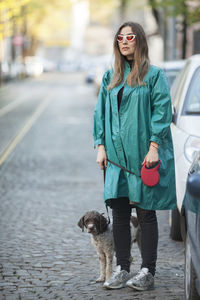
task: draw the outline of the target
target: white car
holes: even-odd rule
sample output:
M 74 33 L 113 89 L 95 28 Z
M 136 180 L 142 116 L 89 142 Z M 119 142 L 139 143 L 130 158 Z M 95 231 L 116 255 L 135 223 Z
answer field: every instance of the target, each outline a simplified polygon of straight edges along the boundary
M 161 65 L 160 67 L 163 69 L 167 77 L 169 85 L 169 87 L 171 87 L 178 74 L 180 73 L 180 70 L 182 70 L 186 63 L 186 60 L 175 60 L 173 61 L 164 61 Z
M 171 238 L 175 240 L 182 240 L 181 231 L 181 213 L 183 213 L 183 202 L 185 193 L 187 176 L 192 162 L 197 151 L 200 150 L 200 55 L 194 55 L 188 59 L 185 66 L 176 79 L 172 87 L 171 91 L 173 110 L 173 122 L 171 126 L 174 146 L 176 178 L 177 202 L 177 210 L 171 211 L 170 218 L 170 226 L 171 224 L 170 232 Z
M 34 56 L 28 56 L 26 57 L 25 58 L 25 63 L 27 74 L 28 76 L 32 76 L 35 77 L 40 76 L 43 72 L 43 66 L 40 59 L 38 57 Z

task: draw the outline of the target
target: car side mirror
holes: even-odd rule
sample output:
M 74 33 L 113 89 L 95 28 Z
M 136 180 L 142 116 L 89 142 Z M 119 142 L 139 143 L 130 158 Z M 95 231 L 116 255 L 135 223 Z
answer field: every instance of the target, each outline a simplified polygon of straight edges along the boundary
M 177 117 L 177 113 L 175 108 L 172 104 L 172 121 L 175 125 Z
M 199 199 L 200 202 L 200 173 L 194 173 L 196 174 L 192 174 L 188 176 L 187 185 L 188 192 L 192 195 L 190 196 L 192 196 Z

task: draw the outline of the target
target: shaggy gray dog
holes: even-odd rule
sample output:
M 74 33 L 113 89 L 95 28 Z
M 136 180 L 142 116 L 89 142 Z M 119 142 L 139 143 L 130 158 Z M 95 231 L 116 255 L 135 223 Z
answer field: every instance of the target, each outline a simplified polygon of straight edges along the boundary
M 103 282 L 110 279 L 112 272 L 112 265 L 114 253 L 114 241 L 113 236 L 112 225 L 108 221 L 103 215 L 96 211 L 88 211 L 81 217 L 78 223 L 78 225 L 84 232 L 84 228 L 86 228 L 88 233 L 92 234 L 91 235 L 92 244 L 96 247 L 97 252 L 100 262 L 100 277 L 95 282 Z M 132 215 L 130 224 L 131 232 L 131 247 L 134 242 L 138 242 L 139 249 L 141 249 L 141 245 L 140 240 L 141 242 L 140 234 L 141 236 L 141 231 L 140 227 L 138 223 L 137 217 Z M 131 256 L 130 258 L 131 262 L 133 260 Z

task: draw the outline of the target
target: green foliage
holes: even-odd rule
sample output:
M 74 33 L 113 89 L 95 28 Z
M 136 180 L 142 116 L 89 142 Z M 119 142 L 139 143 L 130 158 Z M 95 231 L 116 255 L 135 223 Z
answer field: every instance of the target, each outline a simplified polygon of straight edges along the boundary
M 165 11 L 166 15 L 171 16 L 177 17 L 178 16 L 184 16 L 184 17 L 189 25 L 193 25 L 192 24 L 200 21 L 200 0 L 193 0 L 189 1 L 183 0 L 175 0 L 177 1 L 171 0 L 149 0 L 149 3 L 153 9 L 162 9 Z
M 52 1 L 46 0 L 2 0 L 0 3 L 0 41 L 5 38 L 12 36 L 16 34 L 24 34 L 27 36 L 42 40 L 46 38 L 53 39 L 54 37 L 61 29 L 66 32 L 69 27 L 69 13 L 71 4 L 70 0 L 50 0 Z M 66 34 L 62 32 L 60 35 L 66 39 Z

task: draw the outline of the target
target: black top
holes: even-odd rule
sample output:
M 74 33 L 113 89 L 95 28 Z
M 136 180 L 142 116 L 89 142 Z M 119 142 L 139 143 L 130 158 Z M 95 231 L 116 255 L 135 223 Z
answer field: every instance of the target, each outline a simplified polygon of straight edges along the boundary
M 119 90 L 117 97 L 118 105 L 118 111 L 119 111 L 122 99 L 123 94 L 124 86 Z M 128 60 L 126 59 L 130 66 L 131 68 L 132 66 L 133 60 Z

